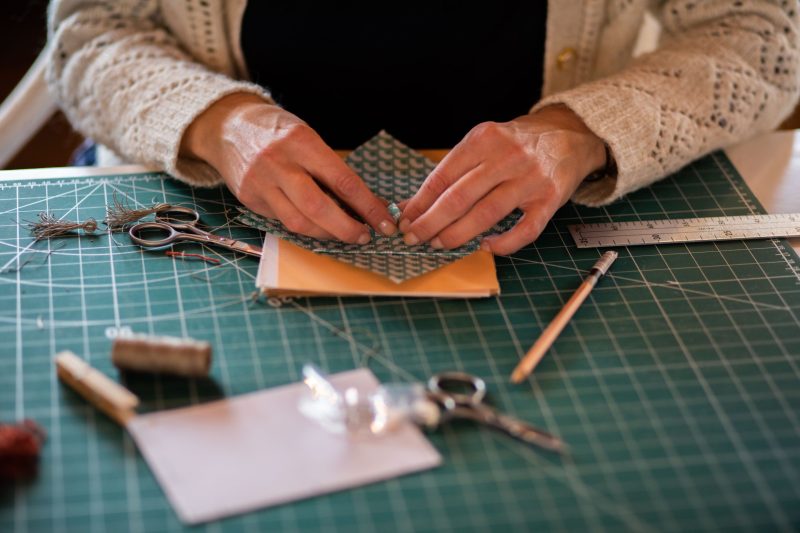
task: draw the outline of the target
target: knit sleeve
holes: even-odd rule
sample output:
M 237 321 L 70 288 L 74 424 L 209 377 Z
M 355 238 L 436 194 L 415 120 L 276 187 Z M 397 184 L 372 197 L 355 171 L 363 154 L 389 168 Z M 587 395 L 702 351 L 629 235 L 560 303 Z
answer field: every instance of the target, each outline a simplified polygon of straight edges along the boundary
M 211 186 L 221 182 L 221 177 L 212 167 L 200 161 L 179 156 L 180 143 L 185 130 L 198 115 L 223 96 L 236 92 L 250 92 L 269 98 L 262 88 L 215 72 L 193 59 L 167 30 L 161 19 L 157 0 L 122 0 L 106 1 L 56 0 L 51 3 L 49 13 L 49 61 L 47 77 L 49 87 L 74 127 L 83 134 L 108 147 L 132 162 L 155 166 L 194 185 Z
M 660 13 L 665 35 L 658 50 L 640 58 L 618 73 L 545 98 L 533 110 L 556 103 L 565 104 L 581 117 L 588 127 L 607 143 L 616 163 L 617 175 L 582 184 L 572 199 L 589 206 L 603 205 L 655 181 L 709 152 L 774 128 L 791 112 L 798 98 L 800 56 L 798 50 L 800 32 L 797 0 L 763 0 L 709 1 L 673 0 L 661 3 Z

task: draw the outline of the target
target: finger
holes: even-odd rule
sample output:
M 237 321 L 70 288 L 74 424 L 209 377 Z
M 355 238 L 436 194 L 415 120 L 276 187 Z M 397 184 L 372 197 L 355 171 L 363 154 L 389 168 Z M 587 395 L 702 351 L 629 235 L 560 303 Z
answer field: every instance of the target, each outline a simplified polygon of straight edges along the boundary
M 501 137 L 500 132 L 502 126 L 495 122 L 484 122 L 473 128 L 442 160 L 431 173 L 409 203 L 405 210 L 403 219 L 412 222 L 423 213 L 427 211 L 439 196 L 453 183 L 481 163 L 491 151 Z
M 246 207 L 255 213 L 266 218 L 271 219 L 278 219 L 273 209 L 265 202 L 260 198 L 248 198 L 245 204 Z
M 387 203 L 379 198 L 370 190 L 359 176 L 330 148 L 318 137 L 318 142 L 314 142 L 310 158 L 307 152 L 302 160 L 303 167 L 316 179 L 323 184 L 339 198 L 363 218 L 365 222 L 386 236 L 394 234 L 397 230 L 396 226 L 387 208 Z
M 404 239 L 407 244 L 412 245 L 418 242 L 425 242 L 436 236 L 443 230 L 461 218 L 480 200 L 494 188 L 502 175 L 496 172 L 488 173 L 486 163 L 481 163 L 452 185 L 423 213 L 415 220 L 404 228 Z
M 490 251 L 496 255 L 510 255 L 536 240 L 543 230 L 552 214 L 547 210 L 534 208 L 527 211 L 518 221 L 514 227 L 504 233 L 487 237 L 482 242 L 482 249 Z
M 515 183 L 507 182 L 494 189 L 470 209 L 468 213 L 437 235 L 431 242 L 431 247 L 450 249 L 461 245 L 465 243 L 491 228 L 515 209 L 519 203 L 519 192 Z
M 465 139 L 453 148 L 428 176 L 413 197 L 409 199 L 403 211 L 401 221 L 413 222 L 430 208 L 433 204 L 447 189 L 461 177 L 480 164 L 482 158 L 478 156 L 477 150 L 470 150 Z
M 311 177 L 305 174 L 298 173 L 286 176 L 281 185 L 281 189 L 302 215 L 341 241 L 350 243 L 367 244 L 371 239 L 371 235 L 366 227 L 349 216 L 335 203 L 331 197 L 324 193 Z
M 271 209 L 275 214 L 277 219 L 281 221 L 286 228 L 290 231 L 312 237 L 321 240 L 331 240 L 335 237 L 329 233 L 303 215 L 280 189 L 274 188 L 270 190 L 268 195 Z
M 408 219 L 404 218 L 403 215 L 410 200 L 410 197 L 397 203 L 398 208 L 400 211 L 400 218 L 398 221 L 398 228 L 401 233 L 405 233 L 408 229 L 409 223 Z

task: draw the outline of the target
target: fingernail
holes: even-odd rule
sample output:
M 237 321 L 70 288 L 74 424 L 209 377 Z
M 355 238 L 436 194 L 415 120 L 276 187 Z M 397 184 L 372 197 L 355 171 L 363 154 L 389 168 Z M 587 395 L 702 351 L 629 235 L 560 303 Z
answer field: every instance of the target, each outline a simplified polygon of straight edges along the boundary
M 482 240 L 480 245 L 480 249 L 484 251 L 491 252 L 491 246 L 490 244 L 486 239 Z
M 430 246 L 435 249 L 442 249 L 443 247 L 442 240 L 441 242 L 440 238 L 436 237 L 430 242 Z
M 393 222 L 389 220 L 385 220 L 379 223 L 379 228 L 382 234 L 386 236 L 390 236 L 396 234 L 397 228 Z
M 405 244 L 411 246 L 415 245 L 419 243 L 419 240 L 417 236 L 412 233 L 406 233 L 403 238 Z
M 400 220 L 399 224 L 399 228 L 401 232 L 406 233 L 407 230 L 410 224 L 410 222 L 406 219 L 404 218 Z
M 367 244 L 371 241 L 371 237 L 369 233 L 363 233 L 358 239 L 357 243 L 361 245 L 363 245 Z

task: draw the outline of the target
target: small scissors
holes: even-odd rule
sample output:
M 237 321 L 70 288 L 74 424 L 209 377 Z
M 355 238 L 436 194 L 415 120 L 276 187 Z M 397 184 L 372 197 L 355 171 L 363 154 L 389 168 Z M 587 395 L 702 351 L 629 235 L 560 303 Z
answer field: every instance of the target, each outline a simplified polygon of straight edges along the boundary
M 443 415 L 439 423 L 454 419 L 469 419 L 502 431 L 518 439 L 553 452 L 562 453 L 567 448 L 563 441 L 549 433 L 519 419 L 501 413 L 485 403 L 486 385 L 484 379 L 462 372 L 445 372 L 433 375 L 427 382 L 427 396 L 440 407 Z
M 181 242 L 196 242 L 223 247 L 233 251 L 261 258 L 262 248 L 207 232 L 197 227 L 200 219 L 199 213 L 193 209 L 179 206 L 174 206 L 156 213 L 154 222 L 143 222 L 136 224 L 129 229 L 129 235 L 132 242 L 146 249 L 153 250 L 158 250 L 167 248 L 173 244 Z

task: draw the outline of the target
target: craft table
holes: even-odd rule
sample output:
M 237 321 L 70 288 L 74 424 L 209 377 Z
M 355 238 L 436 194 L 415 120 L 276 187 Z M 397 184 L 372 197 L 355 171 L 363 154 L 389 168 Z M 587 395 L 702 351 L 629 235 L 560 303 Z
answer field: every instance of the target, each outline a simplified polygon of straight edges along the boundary
M 163 201 L 199 207 L 204 222 L 224 235 L 259 243 L 260 233 L 231 225 L 228 215 L 236 201 L 223 189 L 194 189 L 142 169 L 54 169 L 0 172 L 0 390 L 0 421 L 34 418 L 49 432 L 36 480 L 0 488 L 0 531 L 185 531 L 128 434 L 56 380 L 51 356 L 67 348 L 138 393 L 147 412 L 239 395 L 299 380 L 301 364 L 310 360 L 332 373 L 367 365 L 381 381 L 424 381 L 431 373 L 459 369 L 485 378 L 493 405 L 559 435 L 571 448 L 566 460 L 532 449 L 495 431 L 465 423 L 448 426 L 428 436 L 444 459 L 438 469 L 230 518 L 207 526 L 209 531 L 576 530 L 586 531 L 793 530 L 800 524 L 800 264 L 785 240 L 739 241 L 619 248 L 620 256 L 526 383 L 515 387 L 507 380 L 514 366 L 581 281 L 601 251 L 575 248 L 566 226 L 572 223 L 751 214 L 767 210 L 800 211 L 800 143 L 791 132 L 768 135 L 729 150 L 730 157 L 756 195 L 751 194 L 726 156 L 715 152 L 668 178 L 602 209 L 565 205 L 535 244 L 512 256 L 496 258 L 501 296 L 474 300 L 407 298 L 306 298 L 271 301 L 252 299 L 257 261 L 221 252 L 219 265 L 177 260 L 155 252 L 144 253 L 119 234 L 34 243 L 22 223 L 47 210 L 74 220 L 101 218 L 114 197 L 140 205 Z M 213 343 L 212 380 L 191 381 L 162 377 L 120 375 L 108 359 L 112 338 L 124 331 L 190 336 Z

